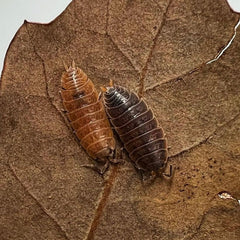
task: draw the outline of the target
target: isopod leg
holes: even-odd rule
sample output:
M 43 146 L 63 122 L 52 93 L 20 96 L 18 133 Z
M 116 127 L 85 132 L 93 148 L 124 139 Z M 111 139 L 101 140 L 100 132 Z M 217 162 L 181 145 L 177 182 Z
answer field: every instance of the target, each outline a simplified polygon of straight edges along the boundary
M 123 158 L 123 148 L 121 148 L 120 151 L 115 150 L 115 153 L 113 158 L 109 159 L 109 161 L 115 164 L 122 163 L 124 163 L 125 162 Z
M 124 160 L 119 158 L 114 158 L 110 160 L 110 162 L 116 164 L 120 163 L 124 163 Z
M 163 172 L 162 175 L 163 175 L 170 178 L 173 177 L 173 169 L 171 164 L 169 167 L 169 173 Z
M 64 109 L 62 108 L 60 109 L 62 113 L 66 114 L 68 112 Z
M 101 100 L 103 96 L 103 92 L 101 91 L 98 96 L 98 100 Z
M 103 165 L 97 164 L 98 163 L 94 164 L 86 165 L 82 165 L 82 167 L 90 168 L 91 169 L 97 172 L 101 175 L 103 175 L 105 173 L 109 166 L 109 161 L 105 161 L 107 162 Z
M 152 184 L 157 177 L 157 173 L 153 171 L 152 172 L 148 172 L 144 170 L 140 169 L 137 170 L 141 177 L 141 179 L 144 185 L 147 185 Z
M 153 172 L 155 171 L 149 172 L 147 171 L 138 166 L 137 163 L 134 163 L 134 166 L 136 170 L 140 176 L 142 181 L 144 184 L 148 184 L 153 183 L 157 176 L 157 173 Z

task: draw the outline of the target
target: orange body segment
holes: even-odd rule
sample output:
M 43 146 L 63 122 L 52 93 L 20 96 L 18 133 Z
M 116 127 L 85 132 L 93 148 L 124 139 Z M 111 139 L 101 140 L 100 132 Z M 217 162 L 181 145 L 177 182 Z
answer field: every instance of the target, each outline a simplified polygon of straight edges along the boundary
M 103 104 L 92 82 L 82 70 L 78 68 L 74 64 L 65 70 L 62 76 L 61 81 L 62 88 L 61 93 L 64 108 L 67 113 L 68 119 L 81 144 L 90 156 L 100 162 L 106 162 L 112 157 L 115 150 L 115 142 L 112 130 L 108 121 Z

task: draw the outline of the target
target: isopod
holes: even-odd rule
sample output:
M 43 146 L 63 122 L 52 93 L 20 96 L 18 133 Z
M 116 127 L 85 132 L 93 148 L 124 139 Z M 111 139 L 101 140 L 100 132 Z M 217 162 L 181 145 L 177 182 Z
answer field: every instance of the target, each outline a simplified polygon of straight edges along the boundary
M 118 162 L 114 159 L 115 151 L 115 140 L 113 136 L 113 132 L 106 114 L 103 103 L 93 83 L 81 69 L 75 66 L 74 61 L 71 67 L 65 66 L 66 71 L 62 74 L 61 81 L 62 90 L 60 92 L 62 97 L 64 109 L 71 126 L 80 142 L 81 146 L 86 150 L 90 157 L 96 160 L 96 164 L 86 166 L 94 169 L 103 174 L 108 167 L 110 161 L 113 162 Z
M 135 167 L 142 175 L 145 179 L 154 178 L 162 174 L 170 177 L 172 174 L 172 169 L 170 165 L 170 173 L 166 174 L 165 172 L 168 156 L 167 142 L 164 133 L 152 111 L 147 105 L 143 98 L 128 90 L 120 86 L 114 86 L 110 80 L 110 86 L 101 90 L 104 92 L 104 103 L 106 111 L 114 128 L 119 136 Z

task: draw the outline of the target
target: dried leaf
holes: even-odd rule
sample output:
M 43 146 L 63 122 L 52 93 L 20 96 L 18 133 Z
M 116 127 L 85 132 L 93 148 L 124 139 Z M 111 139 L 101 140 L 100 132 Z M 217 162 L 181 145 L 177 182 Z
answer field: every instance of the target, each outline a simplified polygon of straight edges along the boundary
M 240 199 L 239 173 L 240 145 L 240 99 L 239 62 L 240 34 L 237 34 L 232 44 L 217 62 L 206 65 L 224 46 L 232 36 L 234 27 L 238 20 L 238 16 L 231 12 L 225 1 L 175 1 L 88 1 L 84 0 L 72 2 L 63 14 L 50 24 L 42 25 L 25 22 L 18 32 L 9 49 L 1 82 L 0 154 L 1 160 L 1 235 L 3 239 L 180 239 L 240 239 L 239 206 L 235 199 Z M 97 86 L 107 85 L 110 78 L 119 84 L 137 92 L 140 78 L 145 82 L 146 89 L 145 98 L 154 111 L 165 131 L 171 148 L 169 162 L 175 169 L 173 180 L 159 179 L 152 185 L 145 187 L 129 161 L 124 165 L 112 166 L 103 179 L 95 172 L 80 166 L 91 161 L 81 147 L 65 120 L 59 94 L 61 73 L 64 69 L 63 62 L 70 64 L 73 58 Z M 235 197 L 224 202 L 217 194 L 224 191 Z

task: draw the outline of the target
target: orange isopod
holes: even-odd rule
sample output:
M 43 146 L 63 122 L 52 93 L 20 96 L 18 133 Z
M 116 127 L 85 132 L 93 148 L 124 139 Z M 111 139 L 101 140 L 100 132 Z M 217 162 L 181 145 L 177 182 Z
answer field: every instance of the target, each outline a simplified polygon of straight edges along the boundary
M 103 103 L 100 96 L 96 90 L 93 83 L 81 69 L 75 66 L 74 61 L 70 67 L 65 66 L 66 71 L 62 74 L 61 83 L 62 88 L 61 93 L 64 109 L 67 113 L 67 117 L 74 131 L 82 146 L 86 151 L 90 157 L 96 160 L 96 164 L 85 167 L 90 167 L 102 174 L 105 172 L 109 165 L 109 162 L 118 162 L 120 161 L 114 158 L 116 146 L 112 130 L 107 117 Z

